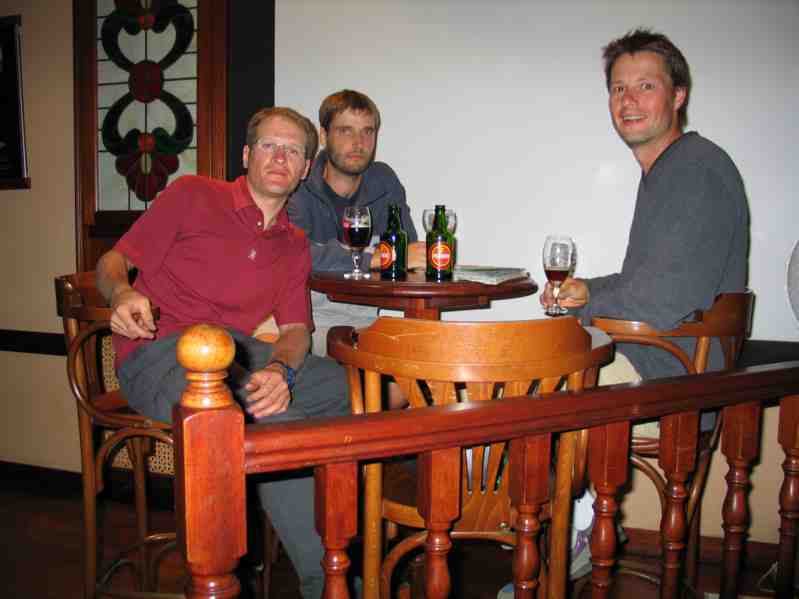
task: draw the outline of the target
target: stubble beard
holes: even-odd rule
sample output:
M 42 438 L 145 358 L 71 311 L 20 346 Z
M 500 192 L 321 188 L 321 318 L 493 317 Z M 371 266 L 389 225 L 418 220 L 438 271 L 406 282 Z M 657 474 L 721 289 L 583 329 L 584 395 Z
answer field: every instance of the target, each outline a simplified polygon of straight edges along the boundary
M 344 174 L 349 176 L 356 177 L 362 175 L 367 170 L 374 160 L 374 152 L 361 164 L 363 165 L 356 168 L 349 167 L 345 162 L 340 159 L 340 155 L 336 152 L 328 152 L 328 159 L 335 169 Z

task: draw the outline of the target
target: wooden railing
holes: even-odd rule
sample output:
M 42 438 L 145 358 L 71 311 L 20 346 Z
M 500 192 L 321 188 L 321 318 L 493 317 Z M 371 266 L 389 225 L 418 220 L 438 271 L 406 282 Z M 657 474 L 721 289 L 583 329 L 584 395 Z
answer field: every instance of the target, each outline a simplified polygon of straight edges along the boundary
M 616 547 L 616 516 L 619 493 L 627 478 L 631 422 L 648 418 L 661 417 L 660 465 L 667 475 L 667 504 L 661 525 L 664 551 L 661 597 L 678 596 L 679 562 L 687 531 L 685 514 L 686 482 L 695 466 L 699 409 L 720 408 L 725 412 L 721 448 L 729 466 L 726 495 L 721 506 L 724 530 L 721 598 L 737 597 L 741 554 L 749 521 L 747 498 L 751 469 L 758 455 L 762 405 L 780 402 L 779 442 L 785 454 L 783 486 L 773 503 L 781 518 L 777 598 L 793 597 L 793 574 L 799 515 L 799 362 L 788 362 L 719 374 L 704 374 L 594 390 L 578 394 L 558 393 L 533 401 L 526 397 L 338 418 L 245 427 L 242 413 L 224 383 L 225 370 L 233 357 L 233 344 L 222 335 L 191 332 L 182 339 L 177 355 L 189 372 L 189 387 L 175 413 L 178 533 L 190 577 L 186 596 L 201 599 L 237 597 L 240 587 L 232 571 L 246 550 L 244 475 L 314 467 L 316 489 L 316 526 L 325 547 L 326 599 L 349 598 L 345 580 L 350 563 L 346 550 L 357 529 L 358 461 L 407 454 L 419 454 L 419 509 L 429 532 L 426 544 L 426 593 L 430 599 L 444 599 L 451 588 L 446 559 L 451 545 L 448 531 L 458 515 L 460 477 L 441 475 L 460 468 L 460 447 L 511 438 L 510 465 L 511 498 L 518 513 L 513 577 L 521 597 L 533 597 L 541 562 L 537 547 L 541 507 L 547 500 L 551 435 L 568 430 L 590 428 L 588 473 L 597 493 L 592 540 L 592 598 L 607 598 Z

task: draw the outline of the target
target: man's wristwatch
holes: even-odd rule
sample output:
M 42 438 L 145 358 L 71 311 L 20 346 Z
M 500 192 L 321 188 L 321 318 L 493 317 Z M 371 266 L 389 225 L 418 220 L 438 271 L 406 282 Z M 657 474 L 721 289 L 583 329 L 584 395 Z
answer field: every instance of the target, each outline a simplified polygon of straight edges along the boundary
M 285 380 L 289 390 L 292 391 L 295 381 L 295 370 L 283 361 L 279 360 L 272 360 L 266 365 L 276 364 L 282 367 L 284 371 L 285 376 Z

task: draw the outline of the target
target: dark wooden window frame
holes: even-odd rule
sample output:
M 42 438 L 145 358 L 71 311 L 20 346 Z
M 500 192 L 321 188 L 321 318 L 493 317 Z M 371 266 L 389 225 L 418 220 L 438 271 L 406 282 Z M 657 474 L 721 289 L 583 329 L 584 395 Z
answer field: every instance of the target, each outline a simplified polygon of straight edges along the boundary
M 97 34 L 95 0 L 73 0 L 75 65 L 75 165 L 77 267 L 79 271 L 93 269 L 99 254 L 127 230 L 142 212 L 136 211 L 97 211 L 97 181 L 96 170 L 98 134 L 97 103 L 96 38 Z M 198 0 L 198 40 L 197 163 L 198 174 L 222 179 L 226 178 L 227 67 L 228 5 L 226 0 Z

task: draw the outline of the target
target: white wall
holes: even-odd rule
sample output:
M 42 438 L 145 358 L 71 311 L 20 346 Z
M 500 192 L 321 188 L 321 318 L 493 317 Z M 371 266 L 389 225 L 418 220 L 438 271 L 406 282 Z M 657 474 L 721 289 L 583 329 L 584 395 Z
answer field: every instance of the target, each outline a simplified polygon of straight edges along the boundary
M 377 156 L 394 167 L 406 187 L 418 230 L 422 209 L 441 202 L 457 209 L 460 262 L 524 266 L 541 282 L 540 249 L 547 232 L 567 232 L 576 238 L 579 249 L 578 277 L 618 271 L 623 257 L 640 172 L 629 151 L 617 138 L 608 118 L 601 62 L 601 45 L 641 24 L 666 33 L 683 50 L 692 68 L 694 87 L 689 112 L 690 127 L 722 145 L 735 160 L 746 182 L 752 217 L 750 285 L 757 293 L 754 337 L 798 340 L 799 328 L 789 308 L 785 290 L 785 261 L 799 234 L 798 170 L 794 150 L 799 133 L 797 113 L 799 3 L 794 0 L 677 0 L 667 3 L 645 0 L 570 1 L 565 2 L 448 0 L 278 0 L 276 10 L 276 103 L 296 107 L 315 120 L 320 101 L 328 93 L 347 87 L 364 91 L 376 101 L 384 118 Z M 491 310 L 452 314 L 454 318 L 505 319 L 540 317 L 537 297 L 496 302 Z

